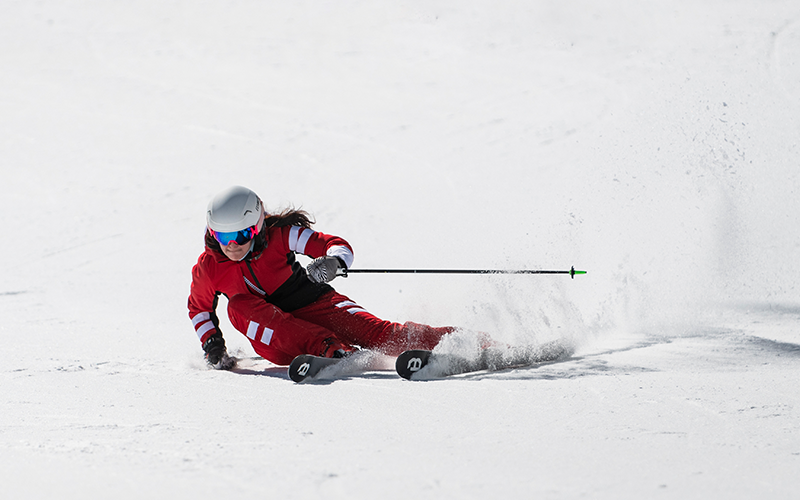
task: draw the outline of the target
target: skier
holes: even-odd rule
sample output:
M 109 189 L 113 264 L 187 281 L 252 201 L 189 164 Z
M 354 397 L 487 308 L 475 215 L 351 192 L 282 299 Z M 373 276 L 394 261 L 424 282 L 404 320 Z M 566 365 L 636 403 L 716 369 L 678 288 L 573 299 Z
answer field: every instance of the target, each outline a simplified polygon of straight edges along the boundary
M 207 363 L 217 369 L 232 369 L 236 360 L 228 355 L 216 312 L 218 298 L 221 293 L 228 298 L 228 316 L 233 326 L 247 337 L 258 355 L 278 365 L 288 365 L 297 355 L 310 354 L 326 357 L 342 357 L 361 347 L 396 356 L 407 349 L 432 349 L 444 335 L 455 330 L 451 327 L 435 327 L 409 322 L 402 324 L 379 319 L 327 284 L 337 276 L 337 271 L 349 268 L 353 261 L 352 248 L 343 238 L 314 231 L 309 214 L 301 210 L 288 210 L 275 214 L 267 214 L 259 197 L 247 188 L 236 186 L 219 193 L 208 204 L 205 248 L 192 271 L 191 292 L 188 301 L 189 316 L 200 339 Z M 297 252 L 315 259 L 305 269 L 294 259 Z

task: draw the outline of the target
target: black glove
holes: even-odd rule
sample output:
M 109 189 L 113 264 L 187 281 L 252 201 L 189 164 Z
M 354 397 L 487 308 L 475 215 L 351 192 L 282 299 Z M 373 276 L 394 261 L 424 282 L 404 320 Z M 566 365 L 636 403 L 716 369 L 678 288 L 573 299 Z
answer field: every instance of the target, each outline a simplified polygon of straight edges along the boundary
M 324 256 L 313 260 L 306 268 L 310 280 L 316 283 L 327 283 L 333 280 L 337 275 L 337 271 L 340 269 L 346 270 L 347 268 L 343 261 L 339 258 L 334 256 Z
M 233 368 L 236 363 L 236 359 L 229 356 L 227 353 L 224 339 L 220 333 L 215 333 L 207 339 L 203 346 L 207 363 L 212 367 L 216 369 L 229 370 Z

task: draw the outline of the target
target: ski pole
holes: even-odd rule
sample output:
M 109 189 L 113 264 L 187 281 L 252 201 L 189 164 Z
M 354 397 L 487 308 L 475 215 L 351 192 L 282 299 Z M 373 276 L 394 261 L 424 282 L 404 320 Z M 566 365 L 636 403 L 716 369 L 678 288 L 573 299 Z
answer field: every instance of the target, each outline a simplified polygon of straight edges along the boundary
M 337 276 L 347 277 L 351 273 L 368 273 L 379 274 L 383 273 L 392 274 L 568 274 L 573 280 L 575 275 L 582 274 L 586 274 L 586 271 L 580 271 L 571 266 L 570 270 L 493 270 L 471 269 L 348 269 L 350 270 L 342 269 L 337 270 Z

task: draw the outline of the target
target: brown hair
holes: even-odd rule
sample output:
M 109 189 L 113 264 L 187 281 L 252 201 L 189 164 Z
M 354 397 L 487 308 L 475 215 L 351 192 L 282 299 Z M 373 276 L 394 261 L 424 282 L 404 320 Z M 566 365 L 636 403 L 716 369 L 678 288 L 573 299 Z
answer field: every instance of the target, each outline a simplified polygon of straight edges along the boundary
M 291 208 L 288 208 L 274 214 L 266 214 L 264 221 L 258 235 L 255 239 L 255 245 L 252 251 L 257 252 L 263 250 L 266 246 L 267 230 L 271 228 L 278 228 L 286 226 L 298 226 L 306 228 L 310 228 L 316 222 L 309 213 L 303 210 Z M 205 236 L 205 245 L 211 249 L 219 253 L 224 255 L 220 244 L 209 230 L 207 229 Z
M 316 222 L 308 212 L 298 209 L 288 208 L 276 214 L 266 214 L 263 228 L 268 228 L 290 226 L 300 226 L 306 228 L 310 228 Z

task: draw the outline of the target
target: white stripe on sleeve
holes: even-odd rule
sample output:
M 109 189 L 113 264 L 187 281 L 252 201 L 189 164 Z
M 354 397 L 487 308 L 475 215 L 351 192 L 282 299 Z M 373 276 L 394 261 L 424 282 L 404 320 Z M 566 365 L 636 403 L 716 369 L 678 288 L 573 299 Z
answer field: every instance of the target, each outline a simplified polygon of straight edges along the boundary
M 348 247 L 341 245 L 331 246 L 327 251 L 327 255 L 341 258 L 344 262 L 348 269 L 351 267 L 354 260 L 354 256 L 352 252 Z
M 200 323 L 201 323 L 210 319 L 210 312 L 201 312 L 196 315 L 192 318 L 192 322 L 196 329 Z
M 290 228 L 289 239 L 289 247 L 290 251 L 296 251 L 297 247 L 297 242 L 299 234 L 302 228 L 298 226 L 293 226 Z
M 197 328 L 196 332 L 199 338 L 202 340 L 203 335 L 209 331 L 214 329 L 215 327 L 212 321 L 208 321 L 198 328 Z
M 308 229 L 303 229 L 300 234 L 300 236 L 297 242 L 297 248 L 296 252 L 303 254 L 305 254 L 305 248 L 308 241 L 313 234 L 315 234 L 315 231 Z

